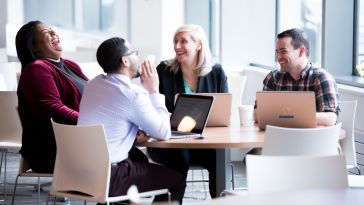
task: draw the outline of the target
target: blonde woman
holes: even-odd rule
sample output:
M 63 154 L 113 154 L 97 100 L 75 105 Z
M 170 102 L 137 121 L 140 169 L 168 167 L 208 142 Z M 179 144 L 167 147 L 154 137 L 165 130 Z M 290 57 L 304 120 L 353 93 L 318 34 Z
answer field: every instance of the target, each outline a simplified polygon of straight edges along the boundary
M 165 95 L 166 106 L 169 112 L 173 112 L 174 106 L 174 98 L 176 93 L 223 93 L 228 92 L 227 77 L 221 65 L 213 63 L 211 53 L 206 35 L 203 29 L 199 25 L 189 25 L 179 26 L 174 35 L 173 41 L 175 53 L 175 58 L 160 63 L 157 68 L 160 83 L 159 88 L 160 93 Z M 161 149 L 149 148 L 148 152 L 151 158 L 155 161 L 180 172 L 186 177 L 190 164 L 194 164 L 202 166 L 209 171 L 209 178 L 210 194 L 213 198 L 217 196 L 215 191 L 216 181 L 216 164 L 215 157 L 217 152 L 213 149 Z

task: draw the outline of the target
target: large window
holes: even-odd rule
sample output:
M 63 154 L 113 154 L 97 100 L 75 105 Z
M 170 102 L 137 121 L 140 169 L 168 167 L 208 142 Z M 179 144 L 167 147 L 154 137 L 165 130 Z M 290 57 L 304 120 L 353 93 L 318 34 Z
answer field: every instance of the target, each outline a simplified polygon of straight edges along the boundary
M 103 32 L 114 35 L 118 35 L 128 37 L 129 33 L 129 19 L 130 14 L 128 13 L 130 5 L 130 0 L 55 0 L 51 1 L 45 0 L 28 0 L 24 2 L 24 13 L 25 21 L 28 21 L 38 19 L 50 25 L 65 28 L 75 29 L 81 31 L 96 33 Z
M 310 56 L 310 60 L 317 66 L 321 67 L 321 62 L 322 28 L 322 0 L 278 0 L 278 19 L 277 32 L 279 33 L 285 30 L 292 28 L 299 28 L 303 30 L 308 35 L 310 42 L 311 47 Z
M 199 25 L 203 27 L 209 40 L 210 47 L 213 55 L 215 58 L 219 59 L 220 55 L 220 40 L 219 42 L 220 36 L 220 0 L 198 0 L 200 1 L 192 0 L 185 0 L 185 23 L 190 24 L 195 24 Z
M 354 74 L 361 77 L 364 77 L 364 0 L 358 1 L 359 3 L 357 12 L 359 13 L 357 15 L 358 19 L 358 38 L 357 43 L 358 41 L 358 45 L 357 52 L 358 50 L 357 62 L 354 70 Z

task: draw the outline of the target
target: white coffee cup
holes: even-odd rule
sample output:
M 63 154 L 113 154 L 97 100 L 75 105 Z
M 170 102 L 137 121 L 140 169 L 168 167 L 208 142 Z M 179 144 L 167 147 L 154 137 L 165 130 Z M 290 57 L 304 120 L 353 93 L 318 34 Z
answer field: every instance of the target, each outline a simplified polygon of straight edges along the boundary
M 244 126 L 252 126 L 254 123 L 254 109 L 253 105 L 240 105 L 239 108 L 239 112 L 240 124 Z

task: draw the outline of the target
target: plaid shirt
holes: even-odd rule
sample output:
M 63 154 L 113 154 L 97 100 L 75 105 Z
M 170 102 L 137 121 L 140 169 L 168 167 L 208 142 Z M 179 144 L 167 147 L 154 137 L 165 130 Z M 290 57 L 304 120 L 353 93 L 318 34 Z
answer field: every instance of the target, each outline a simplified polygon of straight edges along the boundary
M 264 85 L 263 90 L 266 91 L 314 91 L 316 98 L 316 108 L 317 112 L 339 112 L 338 101 L 338 91 L 336 83 L 334 79 L 328 72 L 323 69 L 313 67 L 311 63 L 309 63 L 302 72 L 299 79 L 295 80 L 289 73 L 280 72 L 279 70 L 274 70 L 269 73 L 266 77 L 263 82 Z

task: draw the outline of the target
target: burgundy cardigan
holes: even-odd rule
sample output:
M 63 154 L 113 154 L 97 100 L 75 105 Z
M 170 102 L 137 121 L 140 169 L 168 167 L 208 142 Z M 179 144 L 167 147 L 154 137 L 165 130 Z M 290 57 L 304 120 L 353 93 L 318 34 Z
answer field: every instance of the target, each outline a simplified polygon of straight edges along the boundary
M 76 85 L 70 78 L 54 65 L 50 61 L 43 60 L 37 60 L 22 69 L 17 91 L 19 112 L 23 128 L 22 141 L 22 147 L 20 152 L 24 158 L 31 162 L 31 167 L 34 162 L 42 164 L 53 169 L 56 153 L 56 147 L 54 135 L 50 119 L 60 123 L 77 125 L 79 106 L 81 98 L 81 94 Z M 65 66 L 84 79 L 88 80 L 76 63 L 67 59 L 63 59 Z M 49 169 L 44 171 L 49 171 Z

